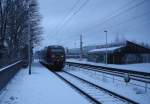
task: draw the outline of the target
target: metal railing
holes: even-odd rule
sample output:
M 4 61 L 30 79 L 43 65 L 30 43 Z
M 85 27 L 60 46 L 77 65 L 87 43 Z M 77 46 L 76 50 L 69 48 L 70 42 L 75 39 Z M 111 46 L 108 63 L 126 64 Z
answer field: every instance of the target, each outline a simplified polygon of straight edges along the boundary
M 66 65 L 74 66 L 75 67 L 79 67 L 85 69 L 94 71 L 98 72 L 103 73 L 103 77 L 105 73 L 106 74 L 113 76 L 112 77 L 114 83 L 114 80 L 118 80 L 114 78 L 116 77 L 114 76 L 119 77 L 120 77 L 124 78 L 126 74 L 128 74 L 131 80 L 132 80 L 144 83 L 144 85 L 140 87 L 144 87 L 146 93 L 149 88 L 150 90 L 150 86 L 147 85 L 150 85 L 150 73 L 144 72 L 133 71 L 131 70 L 121 69 L 106 67 L 93 65 L 80 63 L 70 62 L 66 62 Z M 129 83 L 132 84 L 134 83 Z M 136 85 L 139 86 L 141 85 Z
M 19 61 L 18 61 L 14 63 L 0 69 L 0 92 L 7 84 L 14 76 L 22 66 L 22 62 L 24 61 L 21 60 Z

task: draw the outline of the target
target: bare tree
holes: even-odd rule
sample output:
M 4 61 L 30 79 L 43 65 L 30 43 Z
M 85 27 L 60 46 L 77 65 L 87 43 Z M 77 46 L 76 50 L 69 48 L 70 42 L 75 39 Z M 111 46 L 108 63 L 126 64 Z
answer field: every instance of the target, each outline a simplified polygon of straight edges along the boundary
M 38 9 L 38 4 L 36 0 L 0 0 L 0 48 L 3 47 L 4 47 L 4 43 L 8 43 L 8 47 L 6 47 L 8 52 L 9 60 L 15 61 L 20 59 L 22 55 L 21 49 L 28 46 L 28 31 L 30 27 L 30 34 L 32 41 L 32 47 L 33 47 L 40 43 L 41 36 L 42 30 L 41 32 L 42 28 L 40 26 L 40 22 L 41 18 Z M 29 15 L 30 12 L 30 17 Z M 27 6 L 28 5 L 30 6 Z

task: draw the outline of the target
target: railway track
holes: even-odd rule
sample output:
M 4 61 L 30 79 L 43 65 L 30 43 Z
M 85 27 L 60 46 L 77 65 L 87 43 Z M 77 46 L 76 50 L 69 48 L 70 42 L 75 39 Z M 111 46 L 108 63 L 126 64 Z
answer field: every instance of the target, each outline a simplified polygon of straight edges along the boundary
M 100 71 L 103 72 L 116 75 L 120 75 L 120 76 L 126 73 L 130 74 L 130 75 L 134 80 L 145 81 L 149 83 L 150 83 L 149 79 L 150 81 L 150 73 L 142 72 L 135 71 L 123 69 L 112 68 L 108 67 L 98 66 L 86 64 L 78 63 L 70 62 L 66 62 L 66 65 L 74 66 L 77 67 L 92 69 L 96 70 L 100 72 Z
M 130 99 L 113 92 L 99 86 L 95 84 L 73 74 L 65 71 L 59 72 L 55 72 L 53 71 L 54 74 L 57 75 L 57 76 L 68 84 L 79 92 L 91 101 L 92 103 L 97 104 L 140 104 Z
M 107 70 L 103 69 L 95 68 L 88 66 L 83 66 L 79 64 L 78 65 L 76 64 L 71 64 L 67 63 L 67 65 L 73 66 L 78 68 L 82 68 L 89 71 L 92 71 L 100 73 L 104 73 L 104 74 L 113 76 L 113 78 L 110 79 L 114 79 L 114 76 L 117 77 L 123 78 L 124 79 L 125 78 L 125 74 L 126 74 L 128 73 L 112 71 L 105 69 Z M 147 89 L 150 89 L 149 85 L 150 83 L 150 77 L 149 76 L 143 77 L 145 76 L 140 77 L 142 76 L 138 77 L 140 76 L 136 76 L 133 74 L 129 74 L 131 80 L 133 81 L 137 81 L 143 83 L 143 86 L 135 84 L 135 83 L 130 82 L 128 83 L 134 85 L 145 88 L 145 92 Z

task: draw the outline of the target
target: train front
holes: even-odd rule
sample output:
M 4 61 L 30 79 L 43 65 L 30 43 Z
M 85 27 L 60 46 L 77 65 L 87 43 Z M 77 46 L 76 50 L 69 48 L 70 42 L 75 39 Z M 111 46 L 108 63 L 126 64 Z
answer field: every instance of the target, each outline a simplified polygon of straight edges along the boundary
M 65 65 L 65 51 L 63 47 L 61 46 L 56 46 L 54 47 L 55 46 L 49 48 L 49 52 L 48 52 L 50 55 L 49 54 L 51 62 L 51 66 L 50 66 L 53 70 L 58 71 L 62 70 L 62 69 Z

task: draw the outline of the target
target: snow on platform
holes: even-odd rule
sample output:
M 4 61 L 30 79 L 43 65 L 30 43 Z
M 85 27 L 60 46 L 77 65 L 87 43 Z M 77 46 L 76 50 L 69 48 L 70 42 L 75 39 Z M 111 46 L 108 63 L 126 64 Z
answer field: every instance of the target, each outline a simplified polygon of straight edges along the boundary
M 113 68 L 116 68 L 126 70 L 124 69 L 129 70 L 133 70 L 134 71 L 145 72 L 150 73 L 150 63 L 144 63 L 130 64 L 124 64 L 120 65 L 112 64 L 106 64 L 108 65 L 101 63 L 99 63 L 89 62 L 85 60 L 81 60 L 83 61 L 76 59 L 67 59 L 67 62 L 73 62 L 77 63 L 88 64 L 92 65 L 101 66 Z
M 71 87 L 66 84 L 56 76 L 41 65 L 38 63 L 33 63 L 32 68 L 32 75 L 28 75 L 28 69 L 24 69 L 20 70 L 17 74 L 7 86 L 0 94 L 0 104 L 89 104 L 89 101 L 88 101 L 83 97 L 72 89 Z

